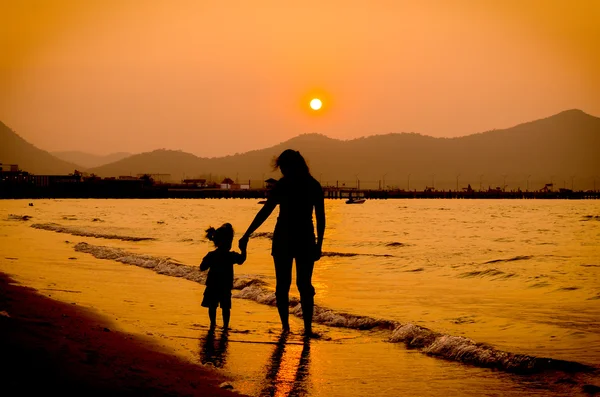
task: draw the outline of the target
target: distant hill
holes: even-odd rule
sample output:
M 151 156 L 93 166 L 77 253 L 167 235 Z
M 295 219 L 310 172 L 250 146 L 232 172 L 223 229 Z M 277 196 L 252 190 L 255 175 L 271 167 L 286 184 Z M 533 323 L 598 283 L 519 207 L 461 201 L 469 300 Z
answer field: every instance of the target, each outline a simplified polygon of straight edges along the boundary
M 123 152 L 118 152 L 106 155 L 96 155 L 79 151 L 58 151 L 49 153 L 58 158 L 78 165 L 83 168 L 88 168 L 97 167 L 118 161 L 132 155 L 131 153 Z
M 102 166 L 89 169 L 89 173 L 94 173 L 100 176 L 113 176 L 146 174 L 170 174 L 173 181 L 179 182 L 184 178 L 191 178 L 196 177 L 203 173 L 209 174 L 211 160 L 200 158 L 192 154 L 178 151 L 160 149 L 155 151 L 137 154 L 131 156 L 113 163 Z
M 288 148 L 299 150 L 308 161 L 312 174 L 325 185 L 334 185 L 367 188 L 387 187 L 413 190 L 433 186 L 438 190 L 461 189 L 470 184 L 474 189 L 506 186 L 507 190 L 523 189 L 538 190 L 548 183 L 554 183 L 554 188 L 600 189 L 600 118 L 589 115 L 579 110 L 569 110 L 550 117 L 522 124 L 506 129 L 490 131 L 458 138 L 435 138 L 412 133 L 402 133 L 373 136 L 350 140 L 337 140 L 318 134 L 305 134 L 265 149 L 218 158 L 202 158 L 181 151 L 161 150 L 133 155 L 115 162 L 86 170 L 101 176 L 135 175 L 144 173 L 157 174 L 170 174 L 172 180 L 178 182 L 184 178 L 204 178 L 219 182 L 226 177 L 243 182 L 250 180 L 253 187 L 262 186 L 263 179 L 280 176 L 270 168 L 273 158 Z M 26 142 L 4 125 L 0 123 L 0 161 L 4 163 L 18 163 L 22 169 L 36 173 L 71 173 L 76 166 L 62 161 Z
M 244 182 L 251 179 L 253 186 L 260 185 L 265 178 L 279 175 L 271 171 L 272 158 L 288 148 L 299 150 L 308 161 L 314 176 L 324 184 L 354 186 L 360 184 L 360 188 L 377 188 L 384 185 L 404 189 L 421 189 L 432 185 L 439 189 L 459 189 L 471 184 L 473 188 L 502 187 L 506 184 L 506 189 L 538 189 L 551 182 L 557 187 L 592 189 L 595 182 L 600 189 L 600 119 L 578 110 L 569 110 L 547 118 L 518 125 L 507 129 L 490 131 L 458 138 L 435 138 L 412 133 L 386 134 L 344 141 L 329 138 L 319 134 L 304 134 L 270 148 L 219 158 L 202 158 L 180 151 L 159 150 L 135 155 L 111 164 L 89 170 L 101 176 L 113 176 L 143 173 L 158 173 L 169 174 L 177 181 L 185 177 L 202 177 L 219 180 L 226 176 Z
M 27 142 L 3 123 L 0 121 L 0 163 L 7 164 L 18 164 L 19 168 L 25 171 L 36 174 L 66 174 L 74 172 L 74 170 L 81 167 L 71 162 L 62 160 L 52 155 L 46 151 L 42 150 Z

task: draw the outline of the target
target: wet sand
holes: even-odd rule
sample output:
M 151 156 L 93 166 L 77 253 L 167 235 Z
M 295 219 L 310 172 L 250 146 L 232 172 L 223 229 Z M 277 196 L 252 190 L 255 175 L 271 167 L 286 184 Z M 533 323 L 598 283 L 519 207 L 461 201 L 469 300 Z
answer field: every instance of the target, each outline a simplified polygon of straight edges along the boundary
M 510 396 L 535 395 L 593 395 L 597 390 L 588 393 L 570 384 L 548 389 L 544 382 L 498 373 L 491 377 L 490 371 L 425 357 L 417 351 L 406 350 L 384 342 L 379 334 L 365 336 L 353 331 L 332 334 L 321 328 L 326 340 L 304 341 L 296 332 L 284 337 L 276 329 L 277 324 L 268 322 L 263 324 L 266 335 L 257 335 L 244 329 L 225 332 L 221 329 L 211 332 L 205 327 L 169 337 L 170 345 L 158 346 L 155 338 L 121 332 L 110 318 L 78 304 L 58 301 L 43 295 L 68 292 L 57 289 L 40 291 L 20 284 L 5 274 L 0 272 L 0 352 L 2 395 L 10 396 L 58 393 L 62 395 L 169 396 L 236 396 L 240 392 L 258 396 L 365 395 L 447 395 L 451 396 L 476 395 Z M 234 385 L 237 391 L 226 390 L 219 386 L 224 382 Z M 345 377 L 345 384 L 328 382 Z M 199 362 L 190 361 L 191 350 Z M 375 384 L 368 385 L 370 379 L 379 379 Z M 180 342 L 178 352 L 171 350 Z M 245 319 L 239 325 L 249 325 Z M 292 319 L 295 326 L 300 322 Z
M 149 340 L 115 331 L 107 318 L 77 305 L 59 302 L 37 294 L 35 290 L 18 284 L 5 274 L 0 274 L 0 362 L 3 369 L 0 377 L 4 396 L 41 394 L 80 395 L 109 395 L 180 396 L 199 395 L 234 396 L 238 394 L 219 387 L 226 379 L 221 373 L 186 361 L 165 353 Z

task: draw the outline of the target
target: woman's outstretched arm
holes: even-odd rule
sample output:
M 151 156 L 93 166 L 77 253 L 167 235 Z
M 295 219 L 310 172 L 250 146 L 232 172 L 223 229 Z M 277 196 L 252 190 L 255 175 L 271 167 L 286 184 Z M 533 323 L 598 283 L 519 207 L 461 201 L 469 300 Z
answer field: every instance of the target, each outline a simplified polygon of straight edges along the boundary
M 240 249 L 245 249 L 249 238 L 252 233 L 262 225 L 262 224 L 269 216 L 273 211 L 277 204 L 276 201 L 268 200 L 259 211 L 244 234 L 240 239 L 239 244 Z

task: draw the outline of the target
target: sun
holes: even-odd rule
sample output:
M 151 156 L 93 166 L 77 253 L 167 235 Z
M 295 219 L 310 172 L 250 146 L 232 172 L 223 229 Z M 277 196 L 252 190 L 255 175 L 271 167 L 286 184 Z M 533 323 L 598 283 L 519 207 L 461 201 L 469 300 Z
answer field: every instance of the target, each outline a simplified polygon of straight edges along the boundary
M 316 110 L 317 110 L 321 109 L 322 105 L 322 101 L 320 99 L 316 98 L 315 98 L 310 101 L 310 105 L 311 109 Z

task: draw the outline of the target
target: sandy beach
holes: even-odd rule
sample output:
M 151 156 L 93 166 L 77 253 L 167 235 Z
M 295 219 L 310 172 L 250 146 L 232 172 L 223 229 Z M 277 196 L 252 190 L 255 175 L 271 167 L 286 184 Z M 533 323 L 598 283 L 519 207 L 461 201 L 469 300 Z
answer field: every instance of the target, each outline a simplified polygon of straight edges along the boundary
M 0 342 L 3 394 L 9 396 L 57 393 L 64 395 L 167 396 L 237 396 L 246 395 L 227 388 L 235 383 L 221 370 L 227 359 L 227 341 L 222 330 L 217 332 L 214 339 L 206 337 L 200 340 L 200 356 L 205 365 L 181 358 L 151 338 L 119 331 L 108 317 L 74 303 L 56 301 L 31 288 L 22 285 L 4 273 L 0 273 Z M 355 394 L 351 387 L 359 374 L 365 380 L 374 375 L 381 377 L 382 370 L 389 379 L 394 379 L 412 395 L 442 395 L 462 396 L 477 392 L 481 395 L 520 395 L 527 390 L 526 395 L 595 395 L 599 391 L 591 384 L 579 391 L 571 383 L 555 384 L 550 391 L 543 383 L 530 380 L 521 381 L 510 375 L 499 378 L 500 384 L 485 377 L 485 371 L 427 358 L 416 352 L 406 351 L 400 359 L 402 372 L 397 374 L 385 357 L 385 344 L 372 340 L 366 345 L 363 340 L 352 344 L 317 344 L 316 352 L 326 352 L 346 365 L 333 371 L 347 371 L 349 386 L 335 391 L 340 395 L 364 395 L 359 391 Z M 259 342 L 238 344 L 249 365 L 243 371 L 246 379 L 236 378 L 238 387 L 251 391 L 250 395 L 271 396 L 306 396 L 312 394 L 308 391 L 311 343 L 300 343 L 293 334 L 287 338 L 278 337 L 271 331 L 274 343 Z M 441 373 L 456 377 L 453 388 L 439 388 L 448 384 L 438 380 Z M 268 363 L 262 372 L 253 371 L 251 361 L 259 357 Z M 503 382 L 514 383 L 520 387 L 504 390 L 498 389 Z M 424 375 L 431 383 L 427 388 L 414 380 Z M 353 335 L 346 335 L 347 340 L 353 340 Z M 354 356 L 362 359 L 347 361 Z M 186 343 L 195 337 L 186 337 Z M 486 392 L 486 385 L 493 388 Z
M 59 393 L 63 395 L 108 395 L 182 396 L 199 395 L 234 396 L 238 394 L 220 387 L 227 380 L 222 374 L 203 366 L 193 364 L 167 354 L 150 341 L 114 330 L 108 318 L 76 305 L 59 302 L 38 294 L 33 289 L 20 285 L 5 274 L 0 274 L 0 341 L 3 396 Z

